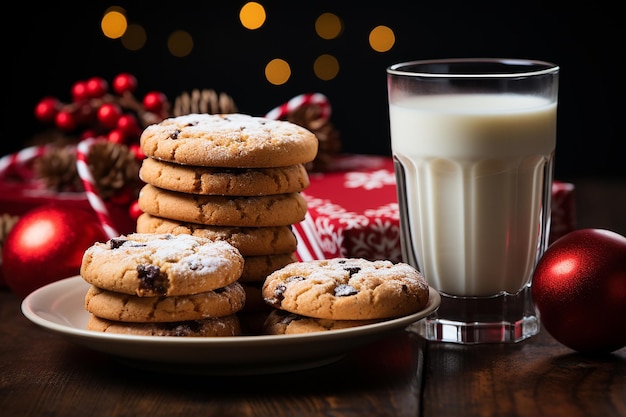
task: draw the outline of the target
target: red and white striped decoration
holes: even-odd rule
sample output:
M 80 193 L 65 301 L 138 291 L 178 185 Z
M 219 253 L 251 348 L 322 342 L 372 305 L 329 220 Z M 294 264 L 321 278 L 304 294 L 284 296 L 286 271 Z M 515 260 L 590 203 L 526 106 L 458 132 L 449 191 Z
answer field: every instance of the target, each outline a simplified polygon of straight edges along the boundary
M 77 161 L 77 171 L 84 188 L 86 197 L 90 205 L 97 215 L 106 234 L 111 238 L 118 236 L 119 234 L 115 227 L 106 205 L 98 193 L 95 181 L 88 165 L 88 156 L 91 145 L 98 140 L 106 139 L 87 138 L 78 143 L 76 147 Z M 0 158 L 0 179 L 9 174 L 19 175 L 24 178 L 31 178 L 33 174 L 28 164 L 35 159 L 44 155 L 48 150 L 48 145 L 43 145 L 25 148 L 15 153 Z M 331 106 L 327 97 L 320 93 L 306 93 L 294 97 L 287 102 L 269 111 L 265 117 L 274 120 L 285 119 L 290 112 L 294 111 L 307 104 L 317 104 L 321 110 L 320 117 L 326 120 L 330 118 L 331 112 Z M 299 225 L 295 225 L 295 232 L 300 237 L 299 242 L 298 255 L 304 259 L 314 259 L 323 257 L 321 250 L 315 240 L 315 235 L 311 228 L 311 221 L 310 217 Z
M 83 185 L 87 199 L 89 203 L 97 215 L 105 232 L 109 238 L 113 238 L 119 235 L 118 231 L 114 227 L 113 222 L 104 202 L 98 194 L 94 179 L 89 169 L 87 161 L 91 145 L 98 139 L 92 138 L 87 138 L 78 143 L 77 148 L 77 171 Z
M 304 220 L 297 224 L 292 225 L 292 229 L 297 239 L 297 243 L 296 256 L 299 261 L 308 261 L 318 259 L 324 259 L 324 255 L 319 244 L 315 231 L 313 221 L 309 213 L 307 213 Z M 307 104 L 315 104 L 319 105 L 321 110 L 320 117 L 327 121 L 330 117 L 331 113 L 331 106 L 327 97 L 320 93 L 309 93 L 296 96 L 287 102 L 273 109 L 265 115 L 266 118 L 274 120 L 285 119 L 290 112 L 294 111 Z
M 296 257 L 300 261 L 308 261 L 320 259 L 324 259 L 325 256 L 321 247 L 317 233 L 315 231 L 315 225 L 311 215 L 307 212 L 304 220 L 299 223 L 292 225 L 293 232 L 297 239 Z
M 33 176 L 32 171 L 28 164 L 33 160 L 44 155 L 47 151 L 48 146 L 44 145 L 34 146 L 25 148 L 15 153 L 7 155 L 1 158 L 0 159 L 0 178 L 1 178 L 9 174 L 13 174 L 23 178 L 29 178 Z
M 265 117 L 270 119 L 277 120 L 286 118 L 289 112 L 296 110 L 306 104 L 316 104 L 320 106 L 321 110 L 320 117 L 326 120 L 330 118 L 331 112 L 331 106 L 327 97 L 320 93 L 308 93 L 296 96 L 287 102 L 273 109 L 266 114 Z

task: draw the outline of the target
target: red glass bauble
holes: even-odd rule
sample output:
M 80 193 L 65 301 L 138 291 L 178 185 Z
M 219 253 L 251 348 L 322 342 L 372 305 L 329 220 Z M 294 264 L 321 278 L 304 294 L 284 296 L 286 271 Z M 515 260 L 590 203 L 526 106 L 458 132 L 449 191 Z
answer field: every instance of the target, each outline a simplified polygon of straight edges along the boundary
M 539 261 L 533 275 L 532 293 L 536 308 L 545 329 L 558 341 L 574 350 L 584 353 L 606 353 L 614 351 L 626 345 L 626 237 L 612 231 L 600 229 L 581 229 L 569 233 L 554 242 L 546 251 Z
M 16 294 L 22 298 L 39 287 L 61 279 L 79 274 L 84 251 L 97 241 L 106 241 L 107 237 L 95 214 L 87 209 L 62 207 L 52 204 L 46 204 L 31 210 L 22 215 L 7 235 L 2 250 L 2 269 L 6 285 Z

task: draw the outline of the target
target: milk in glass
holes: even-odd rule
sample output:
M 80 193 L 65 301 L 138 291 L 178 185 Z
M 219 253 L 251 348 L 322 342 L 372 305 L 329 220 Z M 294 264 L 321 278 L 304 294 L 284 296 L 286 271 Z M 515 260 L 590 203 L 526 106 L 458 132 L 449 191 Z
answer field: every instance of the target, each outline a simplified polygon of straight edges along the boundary
M 516 293 L 529 283 L 537 259 L 545 242 L 540 241 L 541 227 L 545 228 L 550 212 L 547 206 L 552 180 L 552 162 L 556 139 L 556 104 L 539 97 L 510 94 L 452 94 L 412 97 L 390 104 L 391 145 L 398 172 L 398 188 L 406 193 L 406 199 L 400 198 L 402 221 L 410 222 L 410 226 L 403 229 L 407 233 L 404 251 L 408 251 L 431 286 L 444 293 L 455 296 L 492 296 L 503 292 Z

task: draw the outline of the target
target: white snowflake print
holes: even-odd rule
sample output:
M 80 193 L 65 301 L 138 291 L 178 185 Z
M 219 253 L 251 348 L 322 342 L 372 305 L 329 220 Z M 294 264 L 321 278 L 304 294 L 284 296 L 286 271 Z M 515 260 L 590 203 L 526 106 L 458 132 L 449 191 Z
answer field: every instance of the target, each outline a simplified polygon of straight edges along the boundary
M 345 176 L 344 186 L 347 188 L 363 188 L 369 190 L 383 187 L 387 185 L 395 185 L 395 173 L 385 169 L 382 169 L 370 172 L 348 172 Z

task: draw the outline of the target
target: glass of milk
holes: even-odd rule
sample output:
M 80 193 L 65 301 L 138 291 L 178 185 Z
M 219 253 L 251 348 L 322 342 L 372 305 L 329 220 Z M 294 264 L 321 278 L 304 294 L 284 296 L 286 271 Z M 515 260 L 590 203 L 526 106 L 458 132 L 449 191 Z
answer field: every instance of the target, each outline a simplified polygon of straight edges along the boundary
M 547 247 L 550 223 L 550 206 L 556 133 L 558 82 L 559 67 L 549 62 L 517 59 L 442 59 L 398 63 L 387 68 L 387 81 L 391 142 L 398 192 L 403 260 L 420 270 L 431 286 L 440 292 L 443 302 L 435 313 L 413 325 L 413 329 L 428 340 L 468 344 L 481 343 L 515 343 L 537 334 L 540 324 L 531 297 L 532 274 L 537 261 Z

